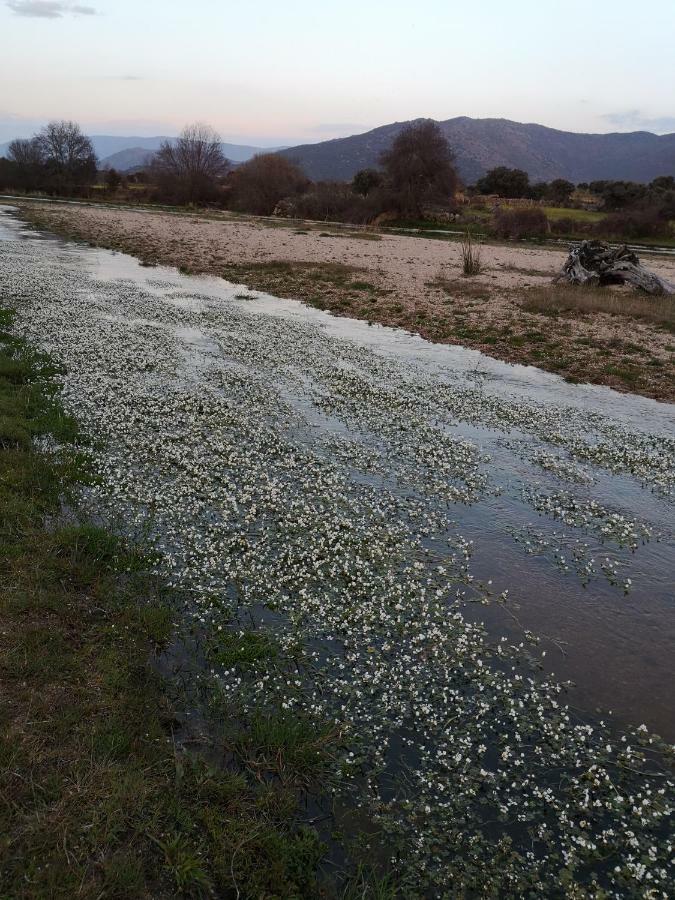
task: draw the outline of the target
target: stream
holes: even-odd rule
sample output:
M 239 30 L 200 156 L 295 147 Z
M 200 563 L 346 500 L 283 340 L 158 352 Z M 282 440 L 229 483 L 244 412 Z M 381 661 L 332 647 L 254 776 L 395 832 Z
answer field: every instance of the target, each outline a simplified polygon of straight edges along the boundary
M 112 526 L 152 542 L 161 575 L 190 599 L 185 614 L 214 636 L 245 621 L 299 663 L 295 675 L 260 659 L 252 671 L 230 666 L 212 674 L 224 699 L 255 709 L 272 702 L 284 709 L 339 723 L 352 742 L 336 769 L 355 805 L 380 821 L 404 848 L 401 878 L 425 896 L 445 896 L 443 886 L 462 878 L 453 861 L 461 853 L 507 892 L 547 890 L 562 866 L 577 874 L 606 846 L 620 863 L 596 876 L 613 896 L 632 896 L 646 858 L 653 864 L 655 889 L 668 883 L 660 848 L 650 855 L 666 811 L 662 804 L 643 826 L 644 848 L 615 833 L 641 830 L 632 820 L 636 790 L 649 791 L 644 776 L 618 813 L 609 787 L 596 786 L 599 811 L 573 817 L 568 810 L 580 797 L 580 753 L 608 772 L 625 760 L 626 733 L 635 747 L 648 732 L 674 741 L 673 670 L 675 655 L 675 406 L 597 386 L 572 384 L 535 368 L 508 364 L 461 347 L 433 344 L 407 332 L 340 317 L 213 278 L 193 276 L 28 230 L 9 207 L 0 207 L 0 299 L 18 310 L 18 331 L 64 364 L 64 403 L 96 442 L 90 453 L 99 483 L 85 492 L 83 502 Z M 480 780 L 490 785 L 488 806 L 525 848 L 516 864 L 478 804 Z M 564 791 L 548 773 L 569 767 L 576 773 Z M 495 871 L 479 861 L 489 851 Z

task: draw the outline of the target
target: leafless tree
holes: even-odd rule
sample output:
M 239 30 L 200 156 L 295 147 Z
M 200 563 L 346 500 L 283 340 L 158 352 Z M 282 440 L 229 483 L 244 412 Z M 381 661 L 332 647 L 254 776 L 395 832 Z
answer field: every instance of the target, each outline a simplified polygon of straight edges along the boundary
M 422 214 L 425 206 L 438 204 L 447 205 L 452 201 L 458 182 L 453 163 L 454 157 L 449 145 L 437 123 L 428 119 L 405 126 L 395 139 L 390 149 L 381 155 L 380 161 L 385 170 L 388 183 L 397 198 L 402 214 L 418 216 Z
M 32 139 L 15 139 L 9 144 L 8 153 L 8 158 L 19 166 L 24 167 L 38 167 L 44 163 L 44 155 L 40 144 L 34 136 Z
M 280 200 L 294 196 L 306 189 L 310 182 L 299 167 L 284 157 L 274 153 L 257 155 L 237 168 L 232 175 L 233 195 L 232 205 L 239 210 L 260 215 L 271 215 Z
M 164 141 L 153 159 L 152 170 L 155 180 L 166 190 L 170 191 L 185 202 L 191 203 L 211 198 L 218 179 L 225 175 L 229 168 L 229 163 L 223 154 L 220 136 L 208 125 L 198 123 L 185 127 L 176 141 Z
M 11 165 L 9 172 L 14 187 L 20 190 L 34 191 L 44 187 L 45 177 L 44 156 L 37 140 L 34 136 L 32 139 L 16 139 L 11 142 L 8 149 L 8 159 Z
M 95 177 L 98 163 L 91 140 L 81 130 L 78 124 L 71 121 L 62 120 L 51 122 L 40 131 L 34 139 L 41 151 L 51 188 L 61 193 L 69 193 L 81 186 L 90 184 Z

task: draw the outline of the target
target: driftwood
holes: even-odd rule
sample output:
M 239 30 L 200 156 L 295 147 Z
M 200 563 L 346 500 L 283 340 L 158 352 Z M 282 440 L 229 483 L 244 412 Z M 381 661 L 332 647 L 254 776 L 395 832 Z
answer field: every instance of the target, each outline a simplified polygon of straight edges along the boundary
M 644 268 L 640 263 L 638 256 L 625 245 L 614 249 L 602 241 L 583 241 L 579 246 L 572 248 L 563 269 L 554 279 L 554 283 L 563 282 L 581 285 L 596 285 L 629 284 L 651 295 L 675 295 L 675 286 Z

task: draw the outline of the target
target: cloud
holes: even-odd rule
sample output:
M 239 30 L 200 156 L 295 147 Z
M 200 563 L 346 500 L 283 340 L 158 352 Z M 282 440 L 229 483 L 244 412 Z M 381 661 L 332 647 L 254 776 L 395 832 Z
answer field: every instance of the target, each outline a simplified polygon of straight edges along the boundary
M 6 4 L 13 13 L 19 16 L 52 19 L 61 18 L 66 14 L 75 15 L 90 16 L 97 15 L 96 9 L 92 6 L 69 3 L 58 0 L 7 0 Z
M 611 124 L 623 129 L 641 130 L 645 130 L 657 133 L 667 133 L 675 131 L 675 116 L 651 117 L 645 115 L 643 111 L 639 109 L 632 109 L 628 110 L 603 114 L 602 118 Z

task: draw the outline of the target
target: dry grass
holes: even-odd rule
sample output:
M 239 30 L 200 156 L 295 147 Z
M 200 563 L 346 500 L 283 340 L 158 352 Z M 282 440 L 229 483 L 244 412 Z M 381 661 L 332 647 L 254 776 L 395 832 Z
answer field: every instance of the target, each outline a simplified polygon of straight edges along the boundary
M 666 296 L 656 297 L 609 288 L 562 286 L 551 286 L 530 288 L 521 307 L 524 311 L 554 316 L 566 312 L 576 312 L 582 314 L 603 313 L 640 319 L 665 326 L 672 330 L 675 326 L 675 299 Z
M 480 274 L 482 270 L 481 255 L 480 247 L 474 244 L 470 232 L 467 231 L 461 243 L 462 270 L 464 276 L 470 277 L 475 276 Z
M 340 238 L 344 238 L 371 241 L 381 241 L 382 237 L 379 233 L 368 231 L 346 230 L 343 232 L 321 232 L 318 237 Z
M 490 286 L 481 282 L 469 282 L 463 279 L 456 279 L 448 278 L 442 275 L 438 275 L 434 280 L 426 283 L 427 286 L 439 289 L 449 296 L 455 298 L 468 298 L 480 300 L 488 300 L 490 297 Z

